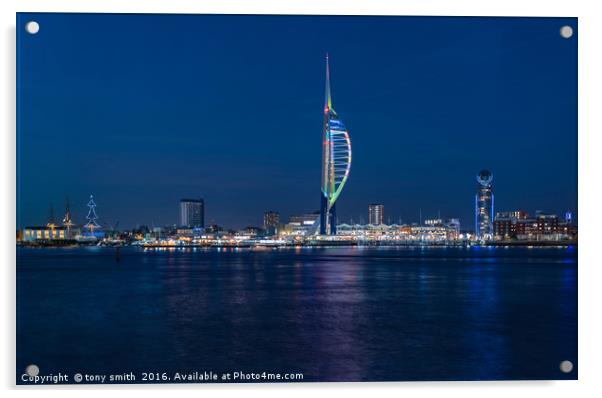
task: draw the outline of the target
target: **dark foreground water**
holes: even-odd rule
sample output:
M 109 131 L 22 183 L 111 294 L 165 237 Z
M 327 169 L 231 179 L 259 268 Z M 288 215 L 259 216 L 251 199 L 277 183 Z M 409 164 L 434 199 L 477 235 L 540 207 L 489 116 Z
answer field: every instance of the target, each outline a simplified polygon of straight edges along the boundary
M 488 379 L 573 379 L 577 377 L 577 249 L 571 248 L 331 248 L 252 251 L 246 250 L 145 251 L 132 248 L 121 249 L 120 262 L 115 262 L 115 249 L 97 248 L 18 249 L 17 280 L 17 384 L 27 364 L 38 364 L 41 375 L 53 373 L 116 374 L 134 372 L 138 383 L 142 372 L 204 372 L 303 373 L 303 381 L 463 380 Z M 576 365 L 570 374 L 560 372 L 559 362 L 569 359 Z

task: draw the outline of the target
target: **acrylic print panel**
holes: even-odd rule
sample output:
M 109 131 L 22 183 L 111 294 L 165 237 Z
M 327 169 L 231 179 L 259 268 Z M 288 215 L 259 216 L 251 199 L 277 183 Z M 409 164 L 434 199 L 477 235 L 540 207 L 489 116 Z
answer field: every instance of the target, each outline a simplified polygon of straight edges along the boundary
M 17 384 L 384 381 L 577 379 L 577 20 L 573 18 L 511 18 L 64 14 L 17 14 L 18 187 L 16 380 Z

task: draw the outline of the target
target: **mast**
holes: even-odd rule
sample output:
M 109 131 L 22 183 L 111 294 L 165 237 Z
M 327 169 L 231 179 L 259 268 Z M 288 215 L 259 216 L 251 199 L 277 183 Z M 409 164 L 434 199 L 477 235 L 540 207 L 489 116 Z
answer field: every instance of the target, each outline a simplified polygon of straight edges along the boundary
M 325 112 L 328 112 L 328 110 L 332 109 L 332 105 L 330 88 L 330 84 L 329 63 L 329 57 L 327 52 L 326 57 L 326 76 L 325 97 Z
M 68 197 L 66 197 L 65 206 L 65 215 L 62 221 L 64 226 L 66 227 L 67 234 L 71 233 L 70 232 L 71 227 L 74 225 L 72 221 L 71 213 L 70 209 L 70 205 Z

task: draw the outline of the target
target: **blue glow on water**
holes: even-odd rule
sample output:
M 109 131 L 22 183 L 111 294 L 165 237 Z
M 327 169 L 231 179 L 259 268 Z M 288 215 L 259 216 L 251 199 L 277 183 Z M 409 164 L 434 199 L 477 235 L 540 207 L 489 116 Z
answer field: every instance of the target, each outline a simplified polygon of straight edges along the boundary
M 476 246 L 467 248 L 298 248 L 275 250 L 152 250 L 122 248 L 119 263 L 114 260 L 114 249 L 18 249 L 17 281 L 18 287 L 17 368 L 36 362 L 44 371 L 118 373 L 127 371 L 212 369 L 216 371 L 301 371 L 307 381 L 525 379 L 576 378 L 576 373 L 565 375 L 558 371 L 559 360 L 577 357 L 577 257 L 563 248 L 494 248 L 482 251 Z

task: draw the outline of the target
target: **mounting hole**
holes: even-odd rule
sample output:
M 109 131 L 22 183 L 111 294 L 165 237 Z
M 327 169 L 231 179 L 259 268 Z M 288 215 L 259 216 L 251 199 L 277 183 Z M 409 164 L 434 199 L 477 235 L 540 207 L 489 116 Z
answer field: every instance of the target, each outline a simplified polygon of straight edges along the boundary
M 567 360 L 560 362 L 560 370 L 564 373 L 570 373 L 573 369 L 573 365 L 571 361 Z
M 39 373 L 39 368 L 38 366 L 34 364 L 30 364 L 30 365 L 26 367 L 25 371 L 28 376 L 34 377 L 38 375 Z
M 560 34 L 563 38 L 567 39 L 573 36 L 573 30 L 571 26 L 565 25 L 560 28 Z
M 39 24 L 35 21 L 30 21 L 26 23 L 25 28 L 26 31 L 31 34 L 37 34 L 40 28 Z

